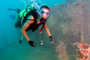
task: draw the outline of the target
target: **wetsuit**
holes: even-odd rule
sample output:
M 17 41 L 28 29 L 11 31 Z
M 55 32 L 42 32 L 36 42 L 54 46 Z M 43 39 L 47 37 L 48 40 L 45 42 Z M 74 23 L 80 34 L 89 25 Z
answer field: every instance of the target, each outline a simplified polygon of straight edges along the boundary
M 36 24 L 38 18 L 38 14 L 36 9 L 34 9 L 32 10 L 25 15 L 22 21 L 22 27 L 27 20 L 31 20 L 32 19 L 28 19 L 28 16 L 32 15 L 34 18 L 34 23 L 30 24 L 30 25 L 26 30 L 26 31 L 31 30 L 34 32 L 34 31 L 38 29 L 38 28 L 41 24 L 45 24 L 46 20 L 45 20 L 42 18 L 40 19 L 41 23 L 40 24 Z

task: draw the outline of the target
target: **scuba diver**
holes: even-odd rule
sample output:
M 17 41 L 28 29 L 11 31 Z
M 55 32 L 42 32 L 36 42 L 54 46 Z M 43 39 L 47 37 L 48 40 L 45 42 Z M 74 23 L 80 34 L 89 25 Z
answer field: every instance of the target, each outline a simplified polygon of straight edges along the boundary
M 20 9 L 10 9 L 10 8 L 7 10 L 13 10 L 17 12 L 17 14 L 15 20 L 15 26 L 16 28 L 21 27 L 21 31 L 23 36 L 25 37 L 29 44 L 33 47 L 35 46 L 35 42 L 31 40 L 28 36 L 26 32 L 30 30 L 32 30 L 32 32 L 36 31 L 41 24 L 42 26 L 42 27 L 40 31 L 40 34 L 44 28 L 47 33 L 49 37 L 50 42 L 53 43 L 54 43 L 54 39 L 53 41 L 52 36 L 47 26 L 46 22 L 50 15 L 50 8 L 48 6 L 44 5 L 39 8 L 41 9 L 37 9 L 36 5 L 35 7 L 32 7 L 30 6 L 25 9 L 26 10 L 20 11 Z M 21 40 L 18 42 L 23 42 Z

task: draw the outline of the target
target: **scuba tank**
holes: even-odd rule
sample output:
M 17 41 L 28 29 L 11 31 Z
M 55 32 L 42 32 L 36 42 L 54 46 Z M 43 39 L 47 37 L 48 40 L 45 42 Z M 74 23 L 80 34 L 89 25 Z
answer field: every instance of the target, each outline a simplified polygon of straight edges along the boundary
M 40 8 L 40 4 L 35 2 L 31 4 L 31 7 L 35 8 L 37 10 L 41 9 Z

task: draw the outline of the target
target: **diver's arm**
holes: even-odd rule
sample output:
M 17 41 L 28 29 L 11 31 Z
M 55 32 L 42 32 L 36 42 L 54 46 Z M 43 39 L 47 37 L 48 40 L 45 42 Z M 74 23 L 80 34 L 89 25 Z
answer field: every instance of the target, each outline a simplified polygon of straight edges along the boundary
M 46 31 L 49 36 L 51 36 L 51 34 L 48 28 L 46 23 L 45 22 L 45 26 L 44 26 Z
M 27 20 L 23 26 L 22 27 L 21 31 L 24 36 L 27 40 L 28 41 L 30 41 L 30 39 L 27 34 L 26 31 L 26 30 L 29 26 L 29 25 L 33 23 L 35 21 L 31 21 L 34 20 L 34 18 L 32 17 L 29 18 L 33 20 L 29 21 L 31 20 Z
M 45 26 L 44 26 L 46 31 L 49 36 L 49 40 L 51 44 L 52 43 L 53 45 L 54 41 L 48 28 L 46 23 L 45 22 Z

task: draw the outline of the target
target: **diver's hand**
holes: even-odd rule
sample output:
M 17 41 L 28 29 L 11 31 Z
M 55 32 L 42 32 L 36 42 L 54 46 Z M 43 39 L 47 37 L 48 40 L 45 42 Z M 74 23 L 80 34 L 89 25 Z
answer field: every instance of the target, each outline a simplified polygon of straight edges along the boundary
M 54 41 L 53 38 L 51 37 L 53 36 L 49 36 L 49 40 L 51 44 L 52 43 L 53 45 Z
M 23 43 L 22 42 L 22 40 L 19 40 L 19 44 Z
M 33 47 L 35 47 L 35 42 L 34 42 L 30 40 L 30 41 L 27 42 Z

